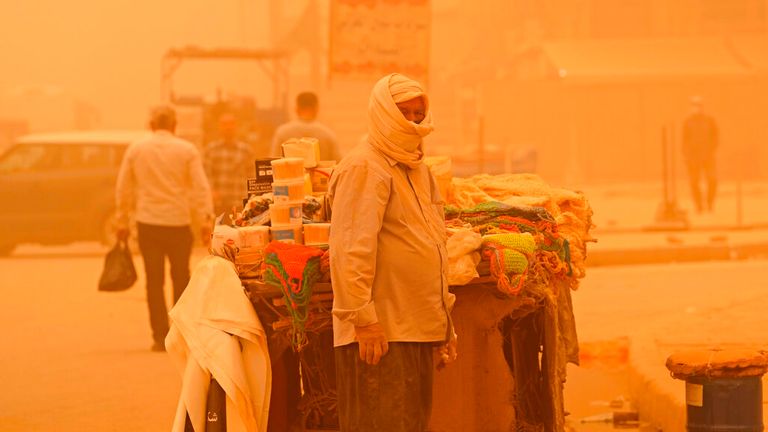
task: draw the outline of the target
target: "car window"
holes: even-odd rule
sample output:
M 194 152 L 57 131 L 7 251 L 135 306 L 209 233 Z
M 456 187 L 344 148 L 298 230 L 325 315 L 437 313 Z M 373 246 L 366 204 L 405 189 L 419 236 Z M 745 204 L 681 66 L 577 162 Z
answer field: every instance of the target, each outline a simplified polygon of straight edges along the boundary
M 120 161 L 119 158 L 118 147 L 110 145 L 81 145 L 82 166 L 86 168 L 102 168 L 115 167 L 119 166 Z
M 82 144 L 70 144 L 61 147 L 61 164 L 59 168 L 64 171 L 79 171 L 85 169 L 89 169 L 100 168 L 108 166 L 109 153 L 104 149 L 99 149 L 98 146 Z
M 52 169 L 59 164 L 60 156 L 59 150 L 56 146 L 40 145 L 19 145 L 12 148 L 0 158 L 0 173 L 13 173 L 36 172 L 47 171 Z
M 114 147 L 115 146 L 87 144 L 76 144 L 60 144 L 48 146 L 48 151 L 56 153 L 58 156 L 47 165 L 48 169 L 52 169 L 64 171 L 77 171 L 119 167 L 119 162 Z

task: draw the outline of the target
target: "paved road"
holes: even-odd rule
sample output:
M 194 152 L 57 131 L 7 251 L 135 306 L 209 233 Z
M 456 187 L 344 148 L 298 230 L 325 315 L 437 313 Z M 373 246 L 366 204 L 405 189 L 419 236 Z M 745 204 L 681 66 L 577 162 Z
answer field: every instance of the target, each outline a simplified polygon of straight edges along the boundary
M 589 269 L 580 289 L 573 293 L 574 307 L 581 341 L 592 339 L 607 339 L 624 336 L 652 335 L 660 338 L 675 332 L 681 322 L 694 317 L 722 317 L 721 312 L 736 319 L 727 312 L 745 304 L 765 306 L 768 299 L 768 261 L 760 259 L 740 261 L 715 261 L 668 265 L 622 266 Z M 737 321 L 726 321 L 721 324 L 739 329 Z M 691 339 L 707 335 L 690 334 Z
M 612 411 L 592 402 L 609 400 L 619 396 L 630 397 L 630 374 L 638 375 L 641 381 L 653 382 L 652 388 L 664 388 L 682 400 L 684 393 L 684 383 L 671 379 L 664 365 L 669 350 L 714 345 L 745 344 L 768 347 L 768 338 L 764 331 L 768 321 L 765 315 L 768 305 L 768 260 L 755 259 L 742 261 L 700 262 L 683 264 L 603 267 L 589 269 L 580 289 L 572 295 L 583 356 L 593 355 L 592 361 L 587 360 L 581 368 L 569 365 L 569 380 L 565 387 L 566 408 L 573 413 L 573 420 Z M 684 419 L 684 407 L 663 405 L 654 392 L 646 392 L 634 395 L 645 399 L 637 401 L 641 406 L 654 407 L 663 412 L 640 412 L 642 417 L 654 422 Z M 574 422 L 577 431 L 593 431 L 606 430 L 600 425 L 583 425 Z M 681 412 L 666 412 L 674 409 Z
M 0 357 L 0 378 L 2 382 L 0 396 L 0 430 L 6 432 L 25 431 L 139 431 L 156 432 L 170 429 L 180 386 L 180 378 L 165 354 L 150 352 L 151 341 L 142 278 L 131 290 L 120 293 L 100 293 L 96 290 L 104 249 L 96 245 L 84 244 L 67 247 L 45 248 L 23 247 L 9 258 L 0 259 L 0 293 L 3 305 L 0 324 L 5 329 Z M 142 272 L 138 258 L 137 269 Z
M 95 286 L 102 263 L 103 247 L 84 244 L 59 248 L 22 247 L 12 257 L 0 259 L 0 292 L 3 308 L 0 323 L 5 330 L 0 358 L 0 375 L 3 390 L 0 394 L 0 430 L 5 432 L 28 431 L 162 431 L 170 428 L 181 381 L 166 355 L 148 351 L 151 342 L 141 278 L 133 289 L 123 293 L 98 293 Z M 732 308 L 741 312 L 746 304 L 756 306 L 768 304 L 768 261 L 750 261 L 597 268 L 589 270 L 580 290 L 574 293 L 574 304 L 581 343 L 613 341 L 620 337 L 674 334 L 681 321 L 690 316 L 705 316 Z M 622 393 L 624 375 L 619 364 L 616 369 L 599 372 L 593 367 L 575 371 L 566 387 L 567 407 L 575 418 L 605 411 L 602 407 L 591 405 L 592 400 L 607 400 Z

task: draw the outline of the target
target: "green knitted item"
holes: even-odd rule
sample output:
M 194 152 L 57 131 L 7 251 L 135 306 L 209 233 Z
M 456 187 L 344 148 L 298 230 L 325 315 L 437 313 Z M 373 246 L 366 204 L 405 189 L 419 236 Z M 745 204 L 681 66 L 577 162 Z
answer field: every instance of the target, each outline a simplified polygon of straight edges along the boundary
M 324 251 L 301 245 L 294 245 L 272 241 L 265 249 L 265 268 L 264 279 L 266 283 L 280 288 L 292 323 L 290 339 L 293 349 L 300 352 L 307 343 L 305 326 L 308 316 L 308 311 L 314 283 L 321 278 L 320 259 Z

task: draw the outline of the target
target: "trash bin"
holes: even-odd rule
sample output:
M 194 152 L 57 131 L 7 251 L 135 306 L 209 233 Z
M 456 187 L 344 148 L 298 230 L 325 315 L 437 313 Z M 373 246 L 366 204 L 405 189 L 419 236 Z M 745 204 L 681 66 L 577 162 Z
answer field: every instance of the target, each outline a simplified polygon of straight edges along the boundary
M 667 359 L 666 365 L 674 378 L 686 381 L 686 406 L 687 416 L 686 427 L 689 432 L 728 431 L 759 432 L 763 431 L 762 412 L 762 383 L 761 378 L 768 368 L 768 358 L 758 351 L 747 349 L 706 349 L 679 352 L 672 355 Z

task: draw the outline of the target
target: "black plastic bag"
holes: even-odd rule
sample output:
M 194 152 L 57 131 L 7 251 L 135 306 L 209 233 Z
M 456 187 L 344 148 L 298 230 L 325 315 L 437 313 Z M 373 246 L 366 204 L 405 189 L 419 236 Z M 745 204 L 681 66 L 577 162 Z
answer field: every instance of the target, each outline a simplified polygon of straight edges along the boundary
M 98 291 L 123 291 L 131 288 L 137 279 L 137 274 L 133 263 L 132 256 L 127 244 L 125 240 L 118 240 L 113 248 L 106 255 L 103 269 L 98 286 Z

